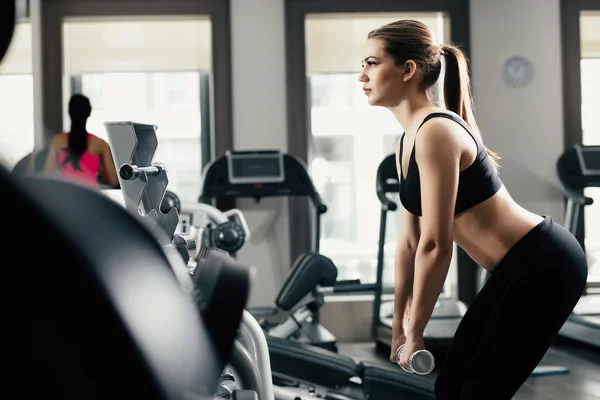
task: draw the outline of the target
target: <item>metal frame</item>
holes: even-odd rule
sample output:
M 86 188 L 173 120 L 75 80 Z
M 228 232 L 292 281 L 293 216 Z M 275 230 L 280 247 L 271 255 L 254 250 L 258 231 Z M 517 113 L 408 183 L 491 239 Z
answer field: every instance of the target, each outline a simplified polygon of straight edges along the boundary
M 42 26 L 42 44 L 41 55 L 43 88 L 42 117 L 44 129 L 43 143 L 36 144 L 39 146 L 48 145 L 54 133 L 62 131 L 63 126 L 63 101 L 55 101 L 62 97 L 62 79 L 63 59 L 56 54 L 62 54 L 62 24 L 65 19 L 82 17 L 105 18 L 139 17 L 141 18 L 175 16 L 180 17 L 209 16 L 211 20 L 212 60 L 211 79 L 202 81 L 200 86 L 208 86 L 212 95 L 209 107 L 211 117 L 203 123 L 203 128 L 209 128 L 210 158 L 203 157 L 203 163 L 222 154 L 233 146 L 232 115 L 231 41 L 230 26 L 230 2 L 219 0 L 121 0 L 117 1 L 107 0 L 51 0 L 43 1 L 41 12 Z
M 305 38 L 305 17 L 309 14 L 321 13 L 404 12 L 444 12 L 450 17 L 450 35 L 452 42 L 459 45 L 468 56 L 470 51 L 469 0 L 406 0 L 402 1 L 392 0 L 286 0 L 285 6 L 287 87 L 288 99 L 287 105 L 288 121 L 287 144 L 289 153 L 307 162 L 309 158 L 310 120 L 310 101 L 307 84 Z M 311 250 L 313 230 L 308 202 L 302 199 L 289 199 L 290 234 L 294 239 L 290 244 L 291 260 L 295 259 L 304 252 Z M 464 251 L 458 248 L 458 299 L 469 305 L 477 293 L 477 266 Z
M 581 85 L 581 48 L 580 25 L 580 15 L 582 11 L 589 11 L 600 10 L 600 2 L 596 0 L 561 0 L 561 22 L 562 64 L 564 128 L 563 144 L 565 149 L 571 148 L 576 144 L 582 143 L 582 136 L 581 104 L 582 100 Z M 575 233 L 580 245 L 585 246 L 585 215 L 581 213 L 581 220 Z

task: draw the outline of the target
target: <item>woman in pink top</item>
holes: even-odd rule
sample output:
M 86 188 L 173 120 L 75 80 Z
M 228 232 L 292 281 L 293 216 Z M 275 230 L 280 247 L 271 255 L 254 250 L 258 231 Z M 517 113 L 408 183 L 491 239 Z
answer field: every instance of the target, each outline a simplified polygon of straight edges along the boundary
M 86 131 L 87 120 L 91 114 L 91 106 L 88 98 L 80 94 L 74 94 L 69 101 L 69 113 L 71 120 L 71 131 L 58 135 L 52 140 L 46 161 L 44 174 L 53 175 L 58 167 L 62 177 L 83 183 L 97 189 L 99 188 L 98 181 L 99 177 L 110 186 L 118 187 L 118 179 L 116 169 L 113 162 L 110 147 L 106 141 Z

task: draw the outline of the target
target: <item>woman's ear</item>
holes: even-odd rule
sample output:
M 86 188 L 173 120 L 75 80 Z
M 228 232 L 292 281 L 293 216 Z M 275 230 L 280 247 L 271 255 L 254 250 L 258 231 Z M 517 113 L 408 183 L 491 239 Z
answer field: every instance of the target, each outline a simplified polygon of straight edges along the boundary
M 405 83 L 409 81 L 415 75 L 417 67 L 416 63 L 412 60 L 407 60 L 402 67 L 402 81 Z

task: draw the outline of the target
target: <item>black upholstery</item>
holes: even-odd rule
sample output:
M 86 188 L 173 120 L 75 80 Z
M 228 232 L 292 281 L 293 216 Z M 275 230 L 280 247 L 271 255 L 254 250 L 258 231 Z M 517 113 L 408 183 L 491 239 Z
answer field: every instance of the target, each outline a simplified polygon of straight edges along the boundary
M 127 398 L 159 399 L 208 398 L 215 391 L 220 373 L 218 355 L 190 294 L 182 288 L 173 269 L 184 265 L 179 257 L 172 258 L 182 264 L 174 265 L 148 230 L 124 209 L 99 193 L 75 184 L 40 178 L 27 178 L 17 184 L 0 167 L 0 186 L 3 210 L 14 216 L 3 223 L 3 258 L 19 260 L 17 264 L 11 265 L 4 278 L 19 285 L 14 300 L 21 308 L 19 321 L 7 321 L 14 330 L 27 326 L 20 338 L 30 338 L 19 356 L 26 369 L 17 371 L 21 379 L 31 384 L 18 386 L 19 397 L 76 399 Z M 11 270 L 19 272 L 25 279 L 11 279 Z
M 379 164 L 376 176 L 376 192 L 384 210 L 395 211 L 397 208 L 397 203 L 389 199 L 386 195 L 386 193 L 399 193 L 400 184 L 399 181 L 396 163 L 396 154 L 390 154 Z
M 360 369 L 352 359 L 330 351 L 314 346 L 295 341 L 267 336 L 271 365 L 273 371 L 324 386 L 331 388 L 335 388 L 341 386 L 346 385 L 352 377 L 356 377 L 360 375 Z
M 278 307 L 285 311 L 289 311 L 295 306 L 307 295 L 318 286 L 333 286 L 337 278 L 337 268 L 333 262 L 325 256 L 317 252 L 308 252 L 300 255 L 295 261 L 289 276 L 284 283 L 277 297 L 275 302 Z
M 221 366 L 225 366 L 232 352 L 232 344 L 235 339 L 242 317 L 242 312 L 245 307 L 249 294 L 249 269 L 237 263 L 227 252 L 217 249 L 201 248 L 196 258 L 197 262 L 193 277 L 197 289 L 195 293 L 195 302 L 199 308 L 207 327 L 209 333 L 214 341 Z
M 407 373 L 391 363 L 388 367 L 377 363 L 364 361 L 357 364 L 353 359 L 304 343 L 267 336 L 272 370 L 279 374 L 332 389 L 336 389 L 353 386 L 349 381 L 355 377 L 359 377 L 362 382 L 363 395 L 371 400 L 385 400 L 397 398 L 404 400 L 425 400 L 434 399 L 434 375 L 423 376 Z
M 403 400 L 426 400 L 435 399 L 434 392 L 434 385 L 435 381 L 433 376 L 423 376 L 407 373 L 403 371 L 397 366 L 390 363 L 390 367 L 384 367 L 379 364 L 368 362 L 361 362 L 359 366 L 361 370 L 363 389 L 365 396 L 372 400 L 385 400 L 395 398 L 400 398 Z

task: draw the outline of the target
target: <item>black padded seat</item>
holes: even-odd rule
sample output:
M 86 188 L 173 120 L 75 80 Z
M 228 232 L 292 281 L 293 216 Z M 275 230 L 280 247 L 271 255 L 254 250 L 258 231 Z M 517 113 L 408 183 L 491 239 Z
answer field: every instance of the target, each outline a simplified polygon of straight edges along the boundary
M 430 375 L 424 376 L 408 373 L 404 371 L 399 367 L 391 363 L 389 367 L 374 363 L 364 361 L 359 364 L 360 368 L 364 394 L 371 400 L 385 400 L 389 399 L 410 400 L 428 400 L 435 399 L 434 392 L 434 388 L 435 378 Z
M 272 371 L 330 388 L 337 388 L 348 384 L 351 378 L 360 376 L 360 370 L 357 364 L 350 358 L 321 348 L 296 341 L 267 336 Z
M 3 223 L 3 257 L 7 260 L 5 282 L 12 282 L 17 288 L 14 307 L 21 307 L 19 321 L 4 321 L 13 335 L 26 326 L 19 336 L 27 341 L 18 362 L 26 367 L 18 379 L 28 384 L 9 383 L 22 397 L 76 399 L 125 398 L 163 399 L 212 398 L 222 369 L 217 350 L 188 289 L 184 288 L 178 268 L 186 268 L 181 257 L 168 257 L 151 233 L 122 207 L 98 192 L 76 184 L 51 179 L 33 178 L 14 180 L 0 166 L 0 186 L 3 209 L 12 216 Z

